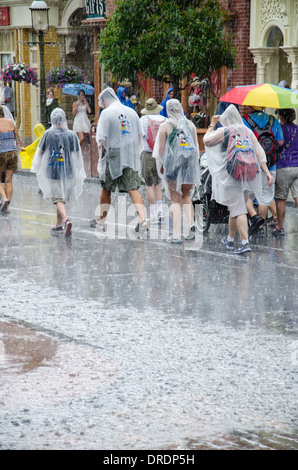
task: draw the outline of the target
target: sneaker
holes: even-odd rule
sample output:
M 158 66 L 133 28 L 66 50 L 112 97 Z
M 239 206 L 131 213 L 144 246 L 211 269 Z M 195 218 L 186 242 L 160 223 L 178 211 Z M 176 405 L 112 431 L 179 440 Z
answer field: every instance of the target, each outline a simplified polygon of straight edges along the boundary
M 267 224 L 273 229 L 274 229 L 278 223 L 278 219 L 276 217 L 275 220 L 272 216 L 272 220 Z
M 98 221 L 97 219 L 93 219 L 91 220 L 90 220 L 89 224 L 91 228 L 96 228 Z
M 68 218 L 65 222 L 65 236 L 71 236 L 72 232 L 72 224 L 70 220 Z
M 251 248 L 249 242 L 247 242 L 247 243 L 243 245 L 243 244 L 236 250 L 233 252 L 236 254 L 243 254 L 247 252 L 251 252 Z
M 150 224 L 152 225 L 156 225 L 159 224 L 159 218 L 156 216 L 152 217 L 148 220 L 150 220 Z
M 284 228 L 280 228 L 276 225 L 272 232 L 272 234 L 273 236 L 279 238 L 277 237 L 281 237 L 285 236 L 285 233 Z
M 63 227 L 61 226 L 55 226 L 51 228 L 50 231 L 52 233 L 56 234 L 60 233 L 63 233 Z
M 257 214 L 250 219 L 250 223 L 248 233 L 250 235 L 256 232 L 256 231 L 260 226 L 264 224 L 264 222 L 265 222 L 263 218 Z
M 228 237 L 226 236 L 222 239 L 222 243 L 226 246 L 227 249 L 234 250 L 234 241 L 228 241 Z
M 189 230 L 188 234 L 184 237 L 185 240 L 190 241 L 194 240 L 195 239 L 196 225 L 193 223 L 192 223 L 189 229 Z
M 181 238 L 172 236 L 171 236 L 167 239 L 167 243 L 173 243 L 171 244 L 181 245 L 182 243 L 182 242 Z

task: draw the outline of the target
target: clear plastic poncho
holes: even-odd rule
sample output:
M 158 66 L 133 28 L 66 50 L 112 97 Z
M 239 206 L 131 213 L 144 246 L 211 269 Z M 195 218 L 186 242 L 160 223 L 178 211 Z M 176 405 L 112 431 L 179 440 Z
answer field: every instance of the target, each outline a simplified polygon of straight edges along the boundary
M 153 151 L 153 156 L 156 160 L 158 172 L 163 182 L 167 197 L 170 199 L 169 192 L 169 188 L 182 195 L 181 186 L 185 184 L 198 185 L 200 180 L 199 155 L 199 150 L 196 129 L 193 123 L 186 118 L 181 103 L 176 99 L 169 99 L 166 105 L 168 120 L 160 125 Z
M 76 199 L 79 197 L 83 189 L 83 183 L 86 176 L 79 140 L 75 132 L 68 129 L 65 113 L 61 108 L 55 108 L 51 114 L 51 127 L 44 134 L 38 145 L 32 164 L 31 172 L 36 172 L 38 182 L 39 186 L 43 193 L 44 198 L 55 198 L 60 197 L 66 201 L 73 192 Z
M 264 151 L 258 142 L 253 132 L 244 125 L 240 114 L 234 105 L 230 105 L 219 118 L 219 122 L 223 126 L 214 131 L 207 133 L 204 138 L 204 142 L 207 158 L 208 165 L 212 178 L 212 198 L 222 205 L 228 206 L 242 197 L 242 192 L 247 191 L 254 194 L 258 200 L 262 193 L 261 170 L 260 163 L 266 160 L 266 156 Z
M 140 172 L 140 155 L 143 149 L 143 132 L 138 115 L 134 110 L 121 104 L 113 89 L 109 87 L 100 93 L 98 100 L 99 106 L 103 108 L 97 125 L 96 138 L 99 150 L 98 172 L 101 180 L 105 181 L 106 164 L 108 164 L 112 179 L 115 179 L 122 175 L 124 167 L 128 167 L 136 171 Z

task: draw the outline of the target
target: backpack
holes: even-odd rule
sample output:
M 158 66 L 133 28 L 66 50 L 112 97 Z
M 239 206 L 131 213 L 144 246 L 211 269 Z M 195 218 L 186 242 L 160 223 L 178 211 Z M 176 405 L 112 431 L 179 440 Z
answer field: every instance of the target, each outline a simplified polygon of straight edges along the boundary
M 229 128 L 225 139 L 225 143 L 227 150 L 227 155 L 226 170 L 236 181 L 250 181 L 254 179 L 259 171 L 259 167 L 253 146 L 246 133 L 238 128 Z
M 154 120 L 148 117 L 148 137 L 147 141 L 150 148 L 153 152 L 154 145 L 156 140 L 156 138 L 159 128 L 159 126 L 165 121 L 159 120 L 161 121 Z
M 262 147 L 266 154 L 268 168 L 276 164 L 280 157 L 279 146 L 277 142 L 273 133 L 272 129 L 274 122 L 274 116 L 271 115 L 265 127 L 261 128 L 258 126 L 248 114 L 243 117 L 248 123 L 252 129 L 258 141 Z

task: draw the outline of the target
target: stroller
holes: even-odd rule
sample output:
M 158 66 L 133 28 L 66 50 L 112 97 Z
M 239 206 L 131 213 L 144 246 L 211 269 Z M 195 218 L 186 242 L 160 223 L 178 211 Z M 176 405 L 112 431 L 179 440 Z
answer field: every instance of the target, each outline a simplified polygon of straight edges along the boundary
M 227 207 L 217 203 L 214 199 L 211 199 L 212 191 L 212 178 L 208 168 L 205 153 L 200 156 L 200 168 L 201 172 L 200 179 L 200 183 L 199 187 L 195 186 L 190 194 L 192 202 L 194 206 L 194 211 L 196 214 L 196 205 L 201 203 L 202 207 L 202 221 L 200 221 L 200 229 L 202 230 L 203 234 L 207 234 L 211 224 L 215 224 L 228 223 L 229 215 Z

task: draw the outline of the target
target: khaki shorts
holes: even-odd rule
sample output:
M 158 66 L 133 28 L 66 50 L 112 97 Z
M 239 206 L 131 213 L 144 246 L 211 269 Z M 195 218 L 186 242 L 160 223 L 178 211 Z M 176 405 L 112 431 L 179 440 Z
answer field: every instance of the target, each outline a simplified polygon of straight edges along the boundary
M 0 174 L 5 171 L 8 170 L 16 171 L 18 168 L 18 156 L 16 151 L 10 151 L 12 152 L 8 152 L 2 153 L 0 155 Z
M 104 190 L 111 192 L 115 192 L 118 186 L 119 192 L 128 192 L 133 190 L 137 190 L 141 185 L 141 179 L 138 172 L 128 167 L 124 168 L 121 176 L 113 180 L 110 173 L 108 162 L 107 161 L 105 177 L 105 181 L 101 180 L 101 185 Z
M 142 175 L 147 186 L 154 186 L 158 185 L 161 181 L 161 180 L 158 174 L 156 166 L 156 159 L 152 157 L 152 152 L 144 151 L 143 151 L 141 155 L 141 167 Z
M 262 196 L 260 201 L 258 201 L 258 204 L 262 206 L 270 206 L 274 198 L 275 190 L 276 171 L 270 171 L 271 174 L 273 178 L 273 184 L 269 187 L 267 177 L 264 171 L 261 172 L 262 176 Z
M 242 197 L 238 200 L 228 205 L 228 210 L 231 217 L 236 217 L 243 214 L 247 214 L 247 209 L 246 204 L 249 197 L 249 192 L 245 190 L 242 194 Z
M 293 199 L 298 197 L 298 167 L 289 167 L 285 168 L 277 169 L 276 176 L 275 193 L 275 197 L 278 199 L 287 200 L 289 191 L 290 189 L 291 191 Z

